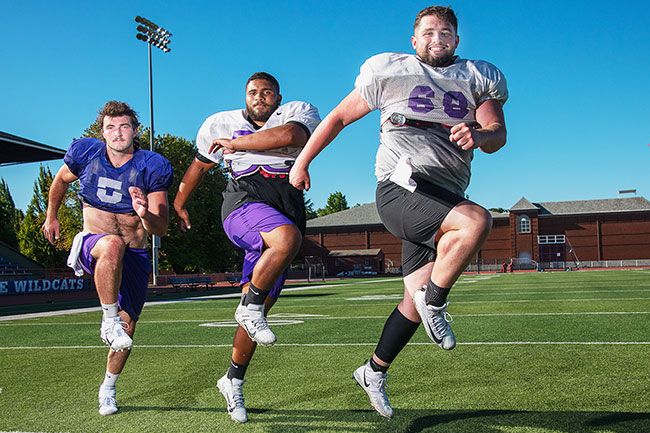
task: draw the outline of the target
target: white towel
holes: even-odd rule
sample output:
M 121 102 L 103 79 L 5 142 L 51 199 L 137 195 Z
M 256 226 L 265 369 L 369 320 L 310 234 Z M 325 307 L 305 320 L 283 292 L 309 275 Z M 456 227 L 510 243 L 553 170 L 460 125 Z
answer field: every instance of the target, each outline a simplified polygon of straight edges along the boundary
M 401 156 L 392 174 L 389 179 L 391 181 L 413 193 L 416 190 L 417 184 L 411 177 L 412 173 L 411 158 L 408 156 Z
M 75 275 L 79 277 L 83 276 L 84 271 L 81 265 L 80 257 L 83 243 L 83 239 L 85 235 L 90 233 L 82 231 L 75 235 L 67 261 L 67 265 L 73 269 L 75 273 Z

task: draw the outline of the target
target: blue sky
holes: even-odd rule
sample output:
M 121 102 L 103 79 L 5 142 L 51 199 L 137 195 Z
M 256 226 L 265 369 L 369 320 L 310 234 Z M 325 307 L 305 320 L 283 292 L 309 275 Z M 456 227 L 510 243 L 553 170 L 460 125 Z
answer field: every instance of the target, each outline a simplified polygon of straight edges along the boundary
M 281 83 L 284 101 L 307 100 L 318 107 L 323 117 L 351 90 L 360 65 L 368 57 L 384 51 L 411 52 L 412 21 L 418 11 L 432 3 L 419 1 L 249 1 L 245 3 L 212 1 L 119 1 L 105 2 L 39 1 L 3 2 L 0 18 L 0 130 L 65 149 L 92 121 L 106 99 L 126 100 L 140 112 L 144 125 L 149 123 L 146 44 L 135 39 L 135 15 L 144 16 L 173 32 L 171 53 L 154 52 L 155 131 L 193 139 L 202 121 L 213 112 L 243 107 L 245 78 L 261 69 L 275 75 Z M 650 105 L 650 11 L 642 1 L 501 1 L 465 0 L 451 2 L 459 18 L 460 45 L 457 52 L 461 57 L 486 60 L 498 66 L 508 78 L 510 98 L 505 107 L 509 143 L 492 156 L 476 152 L 469 198 L 488 207 L 511 207 L 522 195 L 534 202 L 608 198 L 616 197 L 618 189 L 638 189 L 638 194 L 650 199 Z M 348 127 L 312 164 L 312 189 L 307 195 L 320 208 L 330 192 L 342 191 L 350 204 L 374 202 L 374 158 L 378 141 L 378 116 L 376 112 Z M 0 168 L 0 176 L 6 180 L 18 207 L 26 210 L 39 164 L 27 164 Z M 55 173 L 62 161 L 49 163 Z

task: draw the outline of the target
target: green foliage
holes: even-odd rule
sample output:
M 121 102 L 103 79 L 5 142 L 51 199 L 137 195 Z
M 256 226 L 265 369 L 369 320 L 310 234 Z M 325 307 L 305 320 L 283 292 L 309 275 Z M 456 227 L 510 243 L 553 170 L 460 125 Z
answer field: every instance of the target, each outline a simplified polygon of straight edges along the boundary
M 318 210 L 318 216 L 322 216 L 338 212 L 349 208 L 345 195 L 341 192 L 337 191 L 330 194 L 327 200 L 326 206 L 323 208 Z
M 169 191 L 170 213 L 170 226 L 167 236 L 162 239 L 160 268 L 172 269 L 177 273 L 191 273 L 233 270 L 237 268 L 240 260 L 235 249 L 226 236 L 221 223 L 220 212 L 223 199 L 222 194 L 226 184 L 226 177 L 222 169 L 217 167 L 205 174 L 202 184 L 197 187 L 186 206 L 192 223 L 192 229 L 184 233 L 180 231 L 177 218 L 172 205 L 176 193 L 185 171 L 196 155 L 196 148 L 191 142 L 185 139 L 167 134 L 156 137 L 155 151 L 165 156 L 171 163 L 174 169 L 174 180 Z M 143 142 L 148 142 L 148 131 L 142 134 Z
M 4 179 L 0 177 L 0 221 L 3 221 L 0 225 L 0 241 L 14 248 L 18 248 L 17 230 L 18 230 L 22 214 L 16 208 L 12 197 L 8 187 Z
M 54 246 L 46 240 L 41 231 L 41 227 L 45 220 L 50 185 L 54 177 L 49 168 L 40 165 L 39 175 L 34 184 L 34 193 L 21 224 L 17 234 L 20 252 L 49 268 L 60 268 L 65 267 L 66 259 L 74 237 L 82 228 L 82 213 L 81 208 L 76 198 L 78 187 L 77 182 L 69 188 L 60 207 L 58 215 L 61 230 L 59 239 Z
M 305 206 L 306 214 L 306 219 L 309 220 L 318 217 L 318 212 L 314 209 L 314 205 L 311 200 L 311 199 L 306 198 L 306 196 L 304 193 L 303 197 Z

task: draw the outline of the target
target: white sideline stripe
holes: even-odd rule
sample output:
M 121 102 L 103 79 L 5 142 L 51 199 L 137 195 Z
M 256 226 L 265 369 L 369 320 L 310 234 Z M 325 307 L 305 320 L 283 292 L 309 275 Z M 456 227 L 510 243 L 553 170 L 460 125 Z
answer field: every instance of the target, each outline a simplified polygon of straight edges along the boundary
M 454 297 L 462 295 L 465 296 L 483 295 L 487 296 L 500 295 L 541 295 L 556 294 L 560 293 L 565 294 L 594 293 L 608 293 L 631 292 L 650 292 L 650 288 L 646 289 L 628 289 L 606 290 L 586 290 L 564 291 L 561 290 L 557 291 L 536 292 L 528 291 L 515 292 L 501 291 L 494 291 L 486 289 L 478 290 L 460 290 L 453 293 Z
M 457 345 L 464 346 L 490 346 L 529 345 L 533 346 L 538 345 L 650 345 L 650 341 L 635 342 L 615 341 L 606 342 L 592 341 L 570 341 L 566 342 L 560 341 L 506 341 L 502 342 L 471 342 L 457 343 Z M 279 347 L 355 347 L 376 346 L 376 342 L 370 343 L 280 343 L 273 345 Z M 43 350 L 66 349 L 107 349 L 106 345 L 88 346 L 78 346 L 0 346 L 0 350 Z M 232 343 L 224 344 L 203 345 L 199 344 L 177 345 L 140 345 L 134 346 L 138 349 L 174 349 L 197 348 L 232 348 Z M 433 346 L 432 342 L 417 342 L 415 343 L 409 343 L 408 346 Z
M 83 313 L 101 311 L 101 306 L 91 307 L 62 310 L 48 312 L 30 313 L 4 316 L 0 316 L 0 322 L 5 321 L 30 319 L 35 318 L 48 317 Z M 389 278 L 387 279 L 378 279 L 348 283 L 338 284 L 326 284 L 315 286 L 305 286 L 283 289 L 283 292 L 299 291 L 316 289 L 341 287 L 360 284 L 368 284 L 382 282 L 401 281 L 401 278 Z M 174 303 L 189 302 L 211 299 L 240 298 L 241 293 L 230 293 L 232 294 L 216 295 L 176 299 L 174 300 L 146 302 L 145 306 L 165 305 Z
M 593 315 L 639 315 L 650 314 L 650 311 L 637 311 L 631 312 L 618 311 L 614 312 L 546 312 L 514 313 L 487 313 L 465 314 L 453 314 L 454 317 L 488 317 L 537 316 L 570 316 Z M 278 320 L 287 319 L 301 319 L 301 323 L 305 320 L 344 320 L 367 319 L 385 319 L 386 316 L 306 316 L 299 315 L 285 316 L 280 316 L 268 315 L 269 324 L 278 324 Z M 172 325 L 178 323 L 199 323 L 210 322 L 226 324 L 234 324 L 235 322 L 231 320 L 216 320 L 208 318 L 204 319 L 192 319 L 170 320 L 166 321 L 160 320 L 140 320 L 137 325 L 150 324 L 168 324 Z M 97 321 L 91 322 L 49 322 L 27 323 L 1 323 L 0 327 L 7 326 L 46 326 L 57 325 L 61 326 L 78 325 L 98 325 Z

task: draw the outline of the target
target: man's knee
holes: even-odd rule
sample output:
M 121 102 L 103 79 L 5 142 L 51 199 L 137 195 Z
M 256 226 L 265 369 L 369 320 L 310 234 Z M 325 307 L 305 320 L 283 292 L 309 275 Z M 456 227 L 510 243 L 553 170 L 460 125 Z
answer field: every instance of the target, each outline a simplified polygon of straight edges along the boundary
M 108 235 L 101 238 L 94 247 L 91 253 L 97 260 L 101 260 L 113 263 L 118 263 L 122 261 L 126 247 L 124 240 L 120 236 L 114 235 Z
M 288 255 L 295 255 L 298 251 L 302 242 L 302 236 L 298 228 L 292 224 L 288 224 L 277 227 L 270 232 L 263 235 L 263 238 L 268 247 L 280 252 L 284 252 Z

